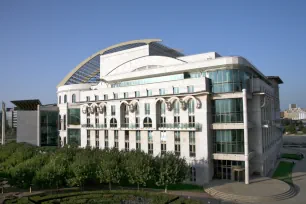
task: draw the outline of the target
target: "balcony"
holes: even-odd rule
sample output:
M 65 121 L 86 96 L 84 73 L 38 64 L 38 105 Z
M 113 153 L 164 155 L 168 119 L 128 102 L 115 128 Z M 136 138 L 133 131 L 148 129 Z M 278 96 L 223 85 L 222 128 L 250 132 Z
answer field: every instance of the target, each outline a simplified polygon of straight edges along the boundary
M 200 130 L 202 126 L 201 125 L 200 123 L 162 123 L 164 124 L 159 124 L 158 126 L 158 130 L 177 130 L 184 131 L 182 130 L 191 131 L 195 131 Z
M 140 128 L 140 124 L 138 123 L 124 123 L 122 124 L 121 125 L 121 129 L 139 129 Z
M 107 124 L 82 124 L 81 128 L 82 126 L 82 128 L 97 129 L 106 129 L 107 128 Z

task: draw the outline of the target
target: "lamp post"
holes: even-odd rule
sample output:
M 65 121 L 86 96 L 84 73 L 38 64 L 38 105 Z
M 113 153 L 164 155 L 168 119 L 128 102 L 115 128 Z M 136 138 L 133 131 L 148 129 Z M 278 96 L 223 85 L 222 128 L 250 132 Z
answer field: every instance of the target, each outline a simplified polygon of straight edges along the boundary
M 5 115 L 6 117 L 5 113 L 6 115 L 5 110 L 5 104 L 6 103 L 2 102 L 2 145 L 5 145 L 5 130 L 6 120 Z

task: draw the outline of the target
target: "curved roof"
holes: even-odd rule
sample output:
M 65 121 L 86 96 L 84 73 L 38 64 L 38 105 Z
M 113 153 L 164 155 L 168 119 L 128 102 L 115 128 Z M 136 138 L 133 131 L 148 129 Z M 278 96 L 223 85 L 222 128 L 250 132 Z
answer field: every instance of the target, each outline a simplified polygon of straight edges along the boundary
M 57 87 L 65 85 L 80 83 L 94 82 L 99 80 L 100 76 L 100 55 L 107 54 L 124 50 L 141 46 L 152 43 L 153 42 L 159 42 L 163 40 L 157 39 L 143 39 L 141 40 L 136 40 L 120 43 L 106 48 L 97 52 L 83 61 L 78 65 L 67 75 L 65 77 L 57 86 Z

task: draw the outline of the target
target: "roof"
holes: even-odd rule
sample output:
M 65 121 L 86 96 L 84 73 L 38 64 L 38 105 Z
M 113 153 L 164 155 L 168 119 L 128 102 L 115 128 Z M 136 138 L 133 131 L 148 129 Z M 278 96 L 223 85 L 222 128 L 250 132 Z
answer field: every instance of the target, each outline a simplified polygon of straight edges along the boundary
M 158 39 L 144 39 L 140 40 L 135 40 L 121 43 L 108 47 L 97 52 L 83 61 L 72 70 L 57 86 L 57 87 L 65 85 L 83 83 L 88 83 L 98 81 L 100 77 L 100 55 L 107 54 L 137 47 L 149 44 L 153 42 L 159 42 L 162 40 Z
M 11 101 L 11 103 L 12 103 L 16 106 L 18 110 L 37 110 L 37 105 L 41 105 L 41 103 L 39 99 L 33 99 L 29 100 L 21 100 Z
M 277 80 L 275 81 L 279 84 L 283 84 L 283 83 L 282 79 L 278 76 L 267 76 L 268 80 L 269 79 Z

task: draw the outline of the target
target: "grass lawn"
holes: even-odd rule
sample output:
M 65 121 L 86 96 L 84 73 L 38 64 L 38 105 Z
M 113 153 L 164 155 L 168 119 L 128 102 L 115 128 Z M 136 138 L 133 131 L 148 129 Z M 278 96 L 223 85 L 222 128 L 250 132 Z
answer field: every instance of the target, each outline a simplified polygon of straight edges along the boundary
M 290 159 L 297 160 L 301 160 L 304 158 L 300 156 L 301 155 L 295 154 L 282 154 L 282 158 Z
M 281 161 L 278 166 L 275 172 L 274 171 L 273 177 L 274 179 L 278 179 L 288 183 L 292 184 L 292 170 L 294 166 L 295 165 L 291 162 Z

